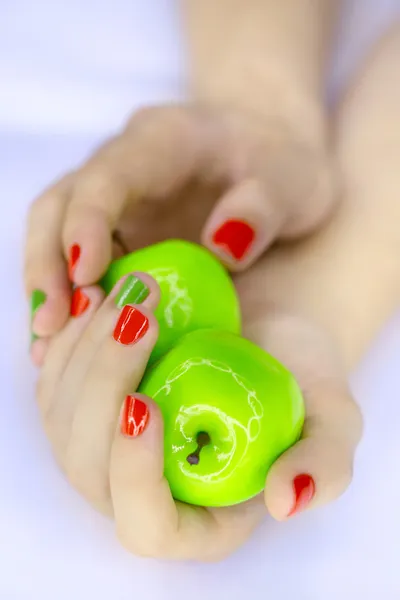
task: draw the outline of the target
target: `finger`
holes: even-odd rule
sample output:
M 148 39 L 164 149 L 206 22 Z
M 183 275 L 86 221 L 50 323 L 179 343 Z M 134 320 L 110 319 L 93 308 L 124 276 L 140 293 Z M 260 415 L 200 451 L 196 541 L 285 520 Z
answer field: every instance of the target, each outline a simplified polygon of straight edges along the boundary
M 42 375 L 39 381 L 41 406 L 49 423 L 62 423 L 63 435 L 59 434 L 58 445 L 66 447 L 69 440 L 73 417 L 81 396 L 81 390 L 89 367 L 102 341 L 109 331 L 109 323 L 103 317 L 104 312 L 109 315 L 111 305 L 117 301 L 119 308 L 130 301 L 158 304 L 159 289 L 156 283 L 150 276 L 140 273 L 138 277 L 134 274 L 122 278 L 113 289 L 104 304 L 100 306 L 104 298 L 104 292 L 96 286 L 75 289 L 71 309 L 72 317 L 62 332 L 52 341 L 49 355 L 45 362 Z
M 45 358 L 50 342 L 49 338 L 41 338 L 33 341 L 31 345 L 30 352 L 31 358 L 34 365 L 39 368 L 43 365 Z
M 38 336 L 51 336 L 62 327 L 68 318 L 70 298 L 70 290 L 63 253 L 62 240 L 62 225 L 68 202 L 73 176 L 68 175 L 46 191 L 32 205 L 28 219 L 27 238 L 25 254 L 25 284 L 27 292 L 31 299 L 31 318 L 32 342 Z
M 361 436 L 362 424 L 360 412 L 349 391 L 345 385 L 339 385 L 337 381 L 329 380 L 319 383 L 307 392 L 307 417 L 301 441 L 280 457 L 272 467 L 267 477 L 265 492 L 266 505 L 272 516 L 278 520 L 283 520 L 307 509 L 311 509 L 329 502 L 341 495 L 350 483 L 352 476 L 354 453 Z
M 238 183 L 236 174 L 232 187 L 217 203 L 205 225 L 202 235 L 202 241 L 208 247 L 233 271 L 243 270 L 253 263 L 278 239 L 285 240 L 295 238 L 310 232 L 328 215 L 335 203 L 335 198 L 331 164 L 325 156 L 322 148 L 318 153 L 298 144 L 292 140 L 284 139 L 285 143 L 271 139 L 267 147 L 260 149 L 260 158 L 256 157 L 245 171 L 245 178 Z M 228 147 L 225 151 L 230 154 Z
M 152 312 L 157 305 L 159 296 L 155 282 L 147 277 L 148 291 L 153 290 L 142 303 L 133 304 L 128 302 L 132 297 L 133 288 L 128 287 L 130 279 L 126 279 L 125 283 L 116 296 L 108 298 L 96 315 L 77 349 L 73 363 L 69 367 L 74 386 L 79 385 L 72 408 L 61 403 L 56 410 L 63 420 L 71 420 L 71 433 L 68 443 L 66 465 L 68 476 L 75 487 L 92 503 L 103 511 L 110 505 L 109 480 L 109 469 L 110 449 L 121 404 L 128 390 L 136 387 L 141 379 L 158 336 L 158 324 Z M 91 360 L 86 357 L 92 356 Z
M 202 238 L 203 243 L 212 251 L 232 270 L 236 271 L 245 269 L 259 257 L 277 236 L 283 221 L 283 215 L 272 201 L 262 182 L 255 180 L 246 180 L 229 191 L 217 204 L 209 218 L 203 231 Z
M 192 123 L 191 119 L 183 109 L 166 108 L 141 111 L 135 116 L 126 132 L 105 145 L 81 170 L 76 180 L 63 231 L 64 252 L 69 261 L 71 278 L 77 285 L 86 285 L 98 280 L 103 274 L 111 259 L 112 233 L 129 201 L 130 209 L 147 198 L 163 198 L 181 185 L 194 169 L 199 159 L 202 136 Z
M 159 558 L 211 561 L 221 560 L 230 554 L 244 542 L 260 521 L 265 510 L 259 497 L 238 506 L 212 510 L 208 510 L 174 501 L 167 481 L 164 476 L 164 446 L 163 419 L 159 408 L 155 402 L 144 395 L 131 392 L 125 398 L 111 451 L 110 474 L 111 490 L 117 534 L 123 546 L 134 554 Z
M 43 364 L 37 386 L 37 399 L 43 417 L 47 417 L 50 410 L 60 393 L 60 388 L 65 372 L 80 338 L 90 322 L 92 316 L 103 301 L 104 293 L 98 286 L 82 288 L 75 288 L 70 305 L 70 318 L 65 327 L 50 340 L 37 340 L 33 346 L 34 350 L 36 343 L 44 341 L 48 343 Z
M 338 192 L 336 182 L 338 178 L 333 161 L 324 147 L 314 150 L 302 144 L 294 144 L 291 149 L 283 150 L 277 157 L 275 164 L 272 160 L 267 177 L 271 187 L 275 187 L 276 198 L 281 207 L 283 218 L 282 226 L 278 237 L 282 240 L 292 240 L 311 233 L 325 221 L 334 209 L 338 202 Z

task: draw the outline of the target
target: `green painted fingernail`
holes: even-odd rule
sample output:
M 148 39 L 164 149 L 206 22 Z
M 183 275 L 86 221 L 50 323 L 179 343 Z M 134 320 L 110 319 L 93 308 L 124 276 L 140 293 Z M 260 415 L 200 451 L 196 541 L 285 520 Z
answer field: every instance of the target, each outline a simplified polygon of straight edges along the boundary
M 37 289 L 32 292 L 31 299 L 31 326 L 32 328 L 33 321 L 36 313 L 41 306 L 46 302 L 47 296 L 43 291 Z M 39 338 L 32 331 L 31 333 L 31 343 Z
M 128 304 L 140 304 L 146 299 L 149 294 L 149 290 L 147 286 L 137 277 L 133 275 L 129 275 L 122 286 L 122 287 L 115 299 L 116 306 L 120 308 Z

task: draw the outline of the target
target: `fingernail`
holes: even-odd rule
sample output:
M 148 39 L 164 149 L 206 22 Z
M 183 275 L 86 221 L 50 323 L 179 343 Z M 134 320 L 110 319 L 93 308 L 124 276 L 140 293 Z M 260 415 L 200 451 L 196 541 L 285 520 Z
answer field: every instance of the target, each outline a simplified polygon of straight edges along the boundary
M 221 225 L 214 234 L 213 239 L 213 243 L 221 248 L 234 259 L 239 261 L 243 259 L 250 250 L 255 238 L 255 230 L 247 223 L 240 220 L 228 220 Z
M 137 309 L 135 307 L 127 305 L 123 309 L 114 331 L 113 337 L 118 342 L 125 345 L 130 345 L 135 343 L 145 335 L 149 327 L 149 323 L 148 318 Z
M 117 307 L 121 308 L 128 304 L 140 304 L 146 299 L 149 294 L 149 289 L 144 282 L 137 277 L 133 275 L 129 275 L 124 282 L 118 294 L 115 299 Z
M 37 312 L 41 306 L 46 302 L 47 296 L 42 290 L 36 289 L 32 291 L 31 298 L 31 343 L 33 343 L 37 338 L 38 340 L 38 336 L 34 334 L 32 330 L 34 318 Z
M 80 257 L 81 252 L 81 248 L 78 244 L 74 244 L 70 249 L 69 255 L 68 266 L 68 274 L 70 281 L 73 281 L 74 272 L 75 270 Z
M 129 394 L 125 399 L 121 415 L 121 433 L 128 437 L 136 437 L 143 433 L 148 422 L 150 414 L 147 405 L 139 399 Z
M 295 497 L 295 501 L 292 509 L 288 515 L 290 517 L 299 512 L 303 511 L 311 501 L 315 494 L 315 483 L 313 479 L 310 475 L 306 474 L 299 474 L 293 481 L 293 488 Z
M 77 317 L 81 315 L 86 311 L 90 304 L 90 300 L 86 294 L 80 288 L 76 288 L 72 293 L 70 313 L 72 317 Z

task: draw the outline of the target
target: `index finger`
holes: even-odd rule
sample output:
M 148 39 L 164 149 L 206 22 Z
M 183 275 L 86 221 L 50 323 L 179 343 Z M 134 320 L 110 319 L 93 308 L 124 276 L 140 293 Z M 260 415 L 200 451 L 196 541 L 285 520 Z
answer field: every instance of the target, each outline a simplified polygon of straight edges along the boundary
M 128 204 L 134 207 L 147 198 L 163 198 L 184 182 L 196 166 L 198 139 L 192 130 L 190 118 L 182 108 L 152 108 L 137 113 L 126 132 L 107 143 L 84 165 L 77 176 L 68 210 L 63 233 L 64 252 L 72 264 L 71 277 L 77 285 L 90 285 L 103 275 L 111 259 L 112 247 L 112 234 Z
M 70 196 L 70 192 L 74 175 L 70 173 L 45 191 L 32 205 L 28 215 L 24 273 L 25 286 L 32 303 L 31 325 L 33 334 L 32 341 L 38 336 L 50 336 L 57 332 L 65 323 L 69 314 L 71 288 L 69 284 L 62 246 L 62 226 Z

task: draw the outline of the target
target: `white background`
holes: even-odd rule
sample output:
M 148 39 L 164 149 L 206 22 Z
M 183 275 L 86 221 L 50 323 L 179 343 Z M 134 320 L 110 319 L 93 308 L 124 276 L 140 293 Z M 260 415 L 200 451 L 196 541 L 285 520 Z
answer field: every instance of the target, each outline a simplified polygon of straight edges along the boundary
M 366 434 L 358 453 L 354 484 L 344 497 L 331 506 L 280 525 L 269 520 L 241 551 L 221 565 L 205 565 L 163 563 L 131 557 L 117 546 L 111 524 L 88 508 L 58 473 L 40 427 L 34 400 L 35 373 L 28 360 L 27 311 L 21 280 L 22 245 L 25 213 L 28 203 L 48 181 L 80 161 L 102 137 L 117 128 L 132 109 L 141 104 L 179 97 L 183 89 L 184 69 L 178 23 L 173 0 L 68 0 L 0 0 L 0 271 L 2 284 L 0 322 L 0 384 L 0 600 L 121 600 L 130 599 L 151 600 L 252 600 L 259 597 L 277 600 L 398 600 L 400 596 L 400 466 L 400 415 L 399 402 L 400 314 L 389 323 L 352 380 L 366 419 Z M 331 80 L 331 93 L 337 93 L 369 46 L 400 8 L 400 0 L 363 0 L 348 2 Z

